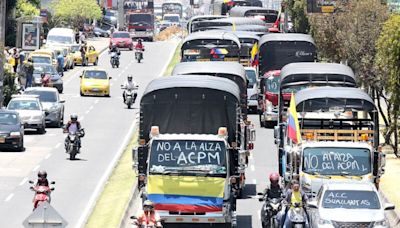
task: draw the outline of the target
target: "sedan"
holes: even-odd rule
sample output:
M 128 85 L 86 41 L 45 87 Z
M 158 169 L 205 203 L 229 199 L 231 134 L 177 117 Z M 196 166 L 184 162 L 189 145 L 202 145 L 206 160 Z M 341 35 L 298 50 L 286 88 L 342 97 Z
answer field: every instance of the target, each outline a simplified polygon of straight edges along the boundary
M 315 201 L 311 201 L 307 204 L 310 209 L 311 227 L 331 228 L 340 227 L 359 227 L 390 228 L 385 214 L 385 210 L 394 210 L 394 204 L 384 203 L 374 185 L 371 182 L 351 181 L 343 183 L 329 183 L 321 187 L 319 192 Z
M 35 129 L 41 134 L 45 134 L 45 112 L 37 96 L 29 95 L 13 95 L 13 97 L 7 105 L 7 109 L 18 112 L 21 119 L 21 123 L 24 124 L 24 129 L 28 128 Z
M 81 78 L 80 85 L 80 94 L 81 96 L 88 95 L 93 95 L 110 96 L 110 81 L 111 77 L 109 77 L 106 71 L 102 69 L 94 68 L 95 69 L 84 70 L 81 76 L 79 77 Z
M 104 29 L 99 27 L 95 27 L 93 30 L 93 34 L 94 32 L 95 36 L 100 37 L 109 37 L 110 35 L 110 31 L 104 30 Z
M 33 81 L 33 86 L 41 86 L 42 84 L 41 80 L 41 75 L 42 73 L 49 74 L 51 79 L 49 86 L 57 88 L 57 89 L 61 94 L 63 91 L 63 81 L 61 77 L 53 65 L 49 64 L 34 64 Z
M 121 31 L 117 31 L 119 32 L 114 32 L 111 36 L 110 42 L 110 46 L 113 45 L 115 45 L 120 48 L 129 48 L 129 50 L 133 50 L 133 43 L 129 33 L 127 32 Z
M 20 118 L 18 113 L 14 111 L 4 110 L 0 110 L 0 148 L 3 149 L 15 149 L 19 151 L 23 151 L 24 149 L 24 127 L 22 126 Z
M 66 101 L 60 100 L 60 99 L 58 90 L 54 88 L 42 87 L 30 87 L 32 88 L 27 88 L 24 92 L 24 94 L 33 95 L 38 95 L 46 115 L 45 119 L 46 125 L 52 125 L 58 127 L 62 127 L 64 122 L 64 102 Z

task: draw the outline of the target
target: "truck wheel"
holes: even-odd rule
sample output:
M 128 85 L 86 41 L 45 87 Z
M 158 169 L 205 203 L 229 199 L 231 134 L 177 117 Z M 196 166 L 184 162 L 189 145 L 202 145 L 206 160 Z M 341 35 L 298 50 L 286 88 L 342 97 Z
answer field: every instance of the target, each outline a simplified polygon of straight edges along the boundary
M 260 127 L 263 128 L 265 127 L 264 120 L 263 122 L 260 114 L 259 117 Z

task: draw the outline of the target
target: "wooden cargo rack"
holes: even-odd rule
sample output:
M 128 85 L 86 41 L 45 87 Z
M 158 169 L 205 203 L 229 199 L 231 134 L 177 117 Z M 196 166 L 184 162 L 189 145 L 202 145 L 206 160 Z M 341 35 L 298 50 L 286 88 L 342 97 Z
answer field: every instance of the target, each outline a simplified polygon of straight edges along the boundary
M 301 131 L 301 135 L 303 140 L 324 141 L 351 141 L 355 142 L 360 141 L 373 141 L 374 137 L 374 130 L 353 130 L 333 129 L 302 129 Z

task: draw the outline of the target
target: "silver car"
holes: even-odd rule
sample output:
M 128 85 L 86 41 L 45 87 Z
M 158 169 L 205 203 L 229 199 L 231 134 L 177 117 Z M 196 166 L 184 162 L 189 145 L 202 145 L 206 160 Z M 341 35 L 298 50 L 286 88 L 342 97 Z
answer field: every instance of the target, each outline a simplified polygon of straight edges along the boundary
M 46 115 L 45 119 L 46 125 L 50 125 L 58 127 L 62 127 L 64 122 L 64 100 L 60 100 L 59 93 L 57 89 L 48 87 L 30 87 L 25 90 L 23 94 L 33 95 L 37 95 L 42 105 Z
M 44 134 L 46 125 L 45 122 L 45 112 L 39 100 L 37 95 L 13 95 L 13 97 L 10 101 L 7 107 L 8 110 L 12 110 L 18 112 L 22 123 L 25 129 L 29 128 L 32 129 L 36 129 L 40 134 Z
M 347 181 L 349 182 L 337 183 L 331 183 L 323 185 L 314 201 L 309 201 L 308 204 L 311 222 L 311 227 L 322 228 L 349 227 L 382 228 L 390 228 L 385 214 L 385 210 L 394 210 L 394 206 L 395 205 L 383 202 L 378 192 L 373 184 L 369 182 L 353 181 Z

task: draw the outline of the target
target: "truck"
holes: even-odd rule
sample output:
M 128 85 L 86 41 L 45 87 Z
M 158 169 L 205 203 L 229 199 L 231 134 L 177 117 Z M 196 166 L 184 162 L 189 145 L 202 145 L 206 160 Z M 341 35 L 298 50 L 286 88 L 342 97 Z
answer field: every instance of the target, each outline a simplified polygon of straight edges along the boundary
M 181 1 L 173 0 L 175 1 L 167 1 L 163 3 L 162 4 L 162 17 L 164 18 L 165 15 L 175 15 L 179 17 L 179 20 L 182 19 L 183 15 L 183 5 Z
M 296 109 L 298 113 L 300 129 L 302 140 L 301 144 L 292 144 L 285 131 L 283 139 L 285 143 L 283 159 L 284 167 L 284 176 L 286 181 L 293 179 L 293 175 L 298 175 L 301 187 L 310 197 L 315 197 L 323 184 L 334 181 L 367 181 L 373 183 L 378 187 L 380 179 L 384 172 L 385 156 L 380 150 L 379 143 L 379 135 L 378 112 L 372 99 L 362 89 L 345 87 L 320 87 L 316 88 L 309 88 L 301 90 L 295 95 Z
M 236 199 L 238 194 L 241 168 L 238 146 L 238 125 L 240 113 L 240 91 L 237 85 L 229 79 L 206 76 L 191 76 L 168 77 L 156 79 L 149 83 L 142 97 L 140 106 L 139 146 L 133 154 L 134 163 L 138 170 L 138 186 L 143 200 L 149 199 L 154 202 L 155 208 L 165 223 L 172 224 L 193 223 L 223 224 L 227 227 L 236 227 Z
M 154 4 L 153 0 L 136 0 L 131 2 L 125 2 L 124 6 L 125 26 L 126 30 L 129 32 L 132 39 L 139 39 L 137 38 L 145 39 L 149 41 L 153 41 L 155 33 Z

